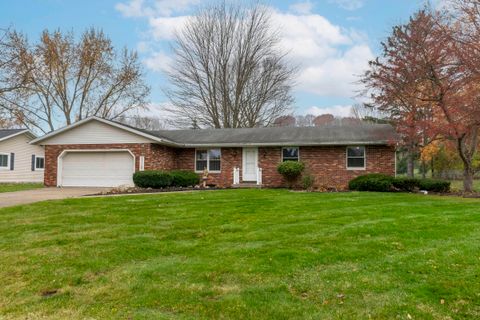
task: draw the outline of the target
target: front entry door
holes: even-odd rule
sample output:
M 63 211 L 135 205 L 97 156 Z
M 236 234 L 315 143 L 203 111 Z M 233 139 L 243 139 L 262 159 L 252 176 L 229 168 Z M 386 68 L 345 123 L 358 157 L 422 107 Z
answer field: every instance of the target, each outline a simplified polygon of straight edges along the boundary
M 243 168 L 242 175 L 243 181 L 256 181 L 257 179 L 258 154 L 258 149 L 256 148 L 243 148 Z

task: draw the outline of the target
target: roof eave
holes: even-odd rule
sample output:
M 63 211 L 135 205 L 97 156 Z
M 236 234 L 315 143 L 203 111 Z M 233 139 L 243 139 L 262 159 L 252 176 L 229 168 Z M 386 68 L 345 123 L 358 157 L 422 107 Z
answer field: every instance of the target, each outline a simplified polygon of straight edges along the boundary
M 182 145 L 181 144 L 162 138 L 152 135 L 146 133 L 118 123 L 94 116 L 86 118 L 75 123 L 51 132 L 41 137 L 35 139 L 30 142 L 30 144 L 40 144 L 40 142 L 44 141 L 57 135 L 91 121 L 95 120 L 129 132 L 142 136 L 155 142 L 170 146 L 174 146 L 178 147 Z
M 20 131 L 8 136 L 1 138 L 0 137 L 0 142 L 7 140 L 20 135 L 26 133 L 35 138 L 36 136 L 27 129 Z
M 383 141 L 356 141 L 334 142 L 324 142 L 320 143 L 316 142 L 309 142 L 311 143 L 290 141 L 283 142 L 261 143 L 202 143 L 188 143 L 183 145 L 184 148 L 214 147 L 269 147 L 292 146 L 339 146 L 362 145 L 389 145 L 393 142 L 385 140 Z

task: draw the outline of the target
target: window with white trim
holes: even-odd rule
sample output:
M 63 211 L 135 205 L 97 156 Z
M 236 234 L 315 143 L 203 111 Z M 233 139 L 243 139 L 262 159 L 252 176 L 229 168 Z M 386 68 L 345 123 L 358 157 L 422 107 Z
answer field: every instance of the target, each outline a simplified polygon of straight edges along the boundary
M 0 169 L 9 169 L 9 154 L 2 154 L 4 153 L 0 154 Z
M 299 161 L 299 147 L 283 147 L 282 150 L 282 160 L 283 162 L 288 161 Z
M 45 162 L 44 157 L 35 157 L 35 169 L 38 170 L 44 170 L 45 166 Z
M 347 147 L 347 165 L 346 163 L 347 169 L 365 169 L 366 165 L 365 148 L 364 146 L 351 146 Z
M 210 172 L 220 172 L 221 168 L 221 149 L 197 149 L 195 157 L 195 171 L 202 171 L 206 169 Z

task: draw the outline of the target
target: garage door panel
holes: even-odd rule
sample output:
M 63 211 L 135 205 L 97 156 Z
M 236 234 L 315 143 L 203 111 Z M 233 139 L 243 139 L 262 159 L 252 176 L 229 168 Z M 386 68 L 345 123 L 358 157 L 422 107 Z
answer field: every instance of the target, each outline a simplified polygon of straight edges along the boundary
M 62 186 L 86 186 L 113 187 L 123 185 L 133 185 L 132 176 L 134 169 L 134 163 L 133 156 L 127 152 L 68 152 L 62 160 Z

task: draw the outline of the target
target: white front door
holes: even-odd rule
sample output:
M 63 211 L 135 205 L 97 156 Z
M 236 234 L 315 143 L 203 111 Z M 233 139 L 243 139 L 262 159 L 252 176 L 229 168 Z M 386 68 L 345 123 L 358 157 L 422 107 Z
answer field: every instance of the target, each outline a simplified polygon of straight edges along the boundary
M 243 181 L 256 181 L 257 179 L 258 156 L 258 149 L 256 148 L 243 148 L 243 162 L 242 166 L 243 168 L 242 173 L 242 177 Z

